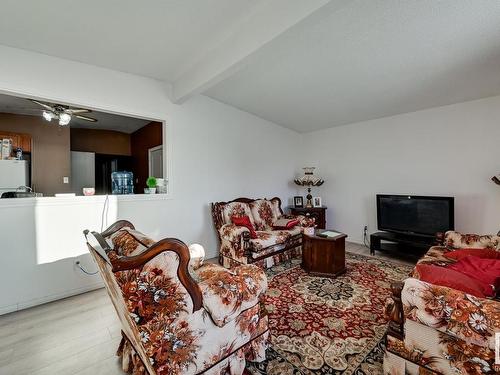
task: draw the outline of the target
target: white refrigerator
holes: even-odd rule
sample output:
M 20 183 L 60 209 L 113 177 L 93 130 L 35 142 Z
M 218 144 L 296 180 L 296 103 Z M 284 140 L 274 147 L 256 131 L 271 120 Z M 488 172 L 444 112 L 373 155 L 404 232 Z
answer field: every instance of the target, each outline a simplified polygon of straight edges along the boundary
M 0 160 L 0 196 L 2 192 L 12 191 L 16 191 L 17 188 L 21 186 L 29 186 L 30 182 L 29 175 L 29 162 L 25 160 Z

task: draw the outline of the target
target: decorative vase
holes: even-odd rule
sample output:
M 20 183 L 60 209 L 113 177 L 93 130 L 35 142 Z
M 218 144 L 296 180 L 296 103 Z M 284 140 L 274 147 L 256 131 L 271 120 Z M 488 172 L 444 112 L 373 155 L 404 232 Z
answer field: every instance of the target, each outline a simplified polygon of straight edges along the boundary
M 156 192 L 156 188 L 144 188 L 144 193 L 147 194 L 155 194 Z
M 313 227 L 304 227 L 303 230 L 303 232 L 305 235 L 312 236 L 315 234 L 315 228 Z

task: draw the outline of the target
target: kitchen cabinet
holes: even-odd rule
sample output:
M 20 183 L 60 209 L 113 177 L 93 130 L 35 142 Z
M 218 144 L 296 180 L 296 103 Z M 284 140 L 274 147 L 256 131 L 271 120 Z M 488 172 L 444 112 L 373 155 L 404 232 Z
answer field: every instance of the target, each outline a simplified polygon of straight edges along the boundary
M 32 147 L 32 139 L 31 135 L 27 134 L 10 132 L 0 131 L 0 139 L 6 139 L 4 138 L 12 139 L 12 148 L 15 153 L 16 148 L 20 147 L 25 153 L 31 153 Z

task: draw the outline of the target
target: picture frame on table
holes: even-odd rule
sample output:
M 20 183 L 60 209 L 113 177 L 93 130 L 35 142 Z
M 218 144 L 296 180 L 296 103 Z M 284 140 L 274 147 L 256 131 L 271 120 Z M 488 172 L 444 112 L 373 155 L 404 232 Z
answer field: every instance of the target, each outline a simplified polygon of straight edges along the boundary
M 321 197 L 313 197 L 313 207 L 322 207 L 322 201 Z
M 294 207 L 297 208 L 302 208 L 304 207 L 304 203 L 303 198 L 302 196 L 294 196 L 293 203 L 294 201 Z

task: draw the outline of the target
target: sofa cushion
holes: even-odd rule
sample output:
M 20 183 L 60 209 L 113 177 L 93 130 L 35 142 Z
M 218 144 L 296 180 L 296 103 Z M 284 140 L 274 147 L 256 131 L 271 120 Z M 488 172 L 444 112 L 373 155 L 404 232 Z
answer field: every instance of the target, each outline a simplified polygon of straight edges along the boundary
M 209 313 L 215 324 L 221 327 L 235 318 L 243 311 L 255 305 L 259 302 L 259 298 L 267 289 L 267 278 L 263 270 L 256 266 L 252 265 L 242 265 L 229 270 L 218 265 L 214 264 L 207 264 L 194 271 L 198 274 L 199 285 L 203 295 L 203 303 L 204 307 Z
M 249 206 L 247 203 L 237 202 L 230 202 L 232 203 L 225 204 L 222 213 L 224 224 L 232 224 L 231 218 L 234 216 L 240 217 L 245 216 L 249 216 L 251 223 L 255 226 L 254 220 Z
M 253 217 L 254 223 L 255 228 L 260 231 L 263 231 L 272 229 L 273 224 L 278 218 L 271 202 L 265 199 L 260 199 L 254 201 L 249 204 L 251 212 Z
M 464 292 L 483 299 L 485 297 L 483 285 L 476 280 L 460 272 L 447 268 L 433 265 L 417 264 L 414 275 L 420 280 L 431 284 L 443 286 Z
M 460 249 L 458 250 L 451 251 L 444 253 L 444 256 L 451 259 L 457 260 L 457 261 L 469 256 L 476 256 L 483 259 L 500 259 L 500 252 L 493 249 Z
M 484 259 L 474 256 L 468 256 L 449 266 L 447 268 L 457 271 L 474 279 L 483 286 L 483 292 L 485 296 L 491 297 L 495 297 L 495 290 L 497 290 L 500 285 L 500 259 Z
M 459 249 L 462 248 L 483 248 L 500 249 L 500 236 L 494 235 L 461 234 L 461 233 L 454 231 L 448 231 L 445 235 L 445 246 L 449 248 Z
M 292 237 L 301 233 L 301 228 L 298 226 L 288 230 L 259 231 L 257 231 L 257 239 L 251 239 L 250 241 L 255 252 L 258 252 L 270 246 L 278 244 L 283 244 L 288 241 Z

